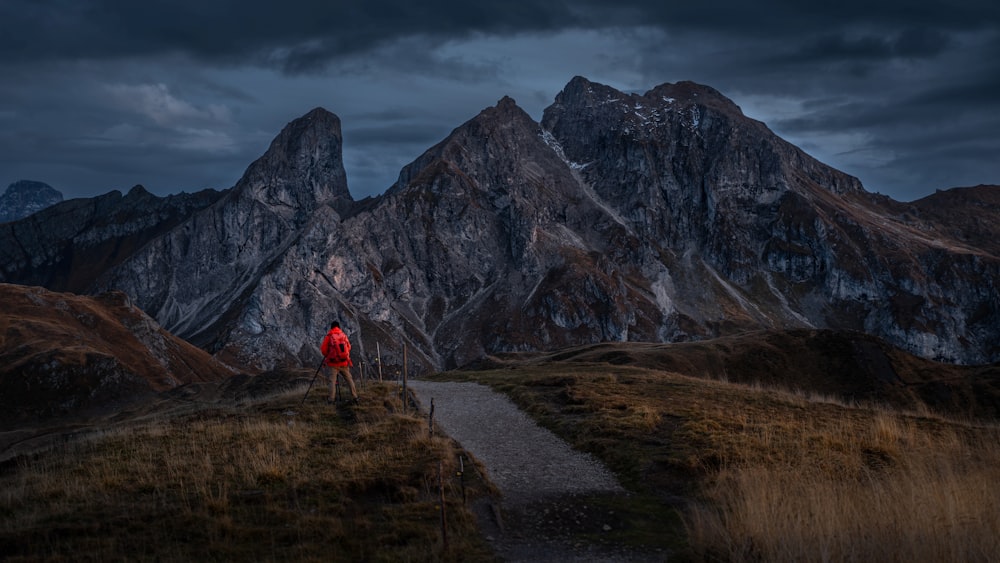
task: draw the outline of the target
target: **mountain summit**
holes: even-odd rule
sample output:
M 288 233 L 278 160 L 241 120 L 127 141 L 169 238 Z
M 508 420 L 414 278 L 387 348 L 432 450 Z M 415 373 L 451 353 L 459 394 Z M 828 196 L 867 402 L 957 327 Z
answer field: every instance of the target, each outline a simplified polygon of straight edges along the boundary
M 940 210 L 953 208 L 977 214 L 975 202 L 995 200 L 995 190 L 944 192 L 932 203 L 904 204 L 865 192 L 859 180 L 821 163 L 779 137 L 716 90 L 689 82 L 660 85 L 643 94 L 627 94 L 577 76 L 561 91 L 538 124 L 508 96 L 461 125 L 402 170 L 396 183 L 382 196 L 356 203 L 350 198 L 343 169 L 339 118 L 320 108 L 289 124 L 235 186 L 103 272 L 93 290 L 123 290 L 165 327 L 209 350 L 228 363 L 252 369 L 318 362 L 317 342 L 334 318 L 352 335 L 360 360 L 380 348 L 386 363 L 400 362 L 403 343 L 408 346 L 410 362 L 436 369 L 456 366 L 495 352 L 540 349 L 603 341 L 681 341 L 767 328 L 831 328 L 864 331 L 924 357 L 960 363 L 1000 362 L 1000 311 L 994 290 L 1000 277 L 1000 258 L 986 241 L 997 240 L 996 223 L 972 219 L 955 224 Z
M 253 198 L 274 209 L 294 210 L 305 217 L 321 204 L 331 204 L 343 210 L 352 200 L 348 187 L 342 159 L 342 136 L 340 119 L 334 114 L 322 108 L 315 108 L 304 116 L 289 123 L 272 142 L 265 154 L 251 164 L 236 187 L 237 191 L 248 191 Z

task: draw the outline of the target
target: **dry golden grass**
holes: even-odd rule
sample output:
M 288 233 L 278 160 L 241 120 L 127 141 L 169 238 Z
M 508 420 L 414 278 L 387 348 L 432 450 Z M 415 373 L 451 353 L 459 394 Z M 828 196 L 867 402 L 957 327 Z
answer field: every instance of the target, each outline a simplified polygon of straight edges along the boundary
M 365 390 L 366 404 L 337 411 L 315 394 L 299 409 L 301 390 L 238 409 L 211 408 L 194 414 L 109 433 L 35 459 L 24 458 L 0 476 L 0 554 L 5 560 L 112 560 L 441 561 L 489 560 L 491 554 L 477 531 L 454 476 L 461 453 L 450 440 L 429 436 L 424 418 L 401 414 L 401 403 L 391 385 L 377 385 Z M 450 547 L 445 553 L 441 541 L 437 478 L 439 461 L 444 467 Z M 468 483 L 472 497 L 485 493 L 487 485 L 473 478 Z
M 845 400 L 798 385 L 796 392 L 687 376 L 655 368 L 587 361 L 527 360 L 475 372 L 453 372 L 442 377 L 480 381 L 506 393 L 539 421 L 577 447 L 602 459 L 634 494 L 607 506 L 621 523 L 606 535 L 617 543 L 670 550 L 672 560 L 745 561 L 997 561 L 1000 550 L 1000 428 L 980 420 L 952 420 L 919 405 L 907 412 Z M 301 410 L 297 393 L 246 406 L 205 410 L 102 436 L 63 453 L 40 456 L 0 472 L 0 557 L 12 560 L 317 560 L 418 561 L 491 559 L 454 480 L 447 482 L 450 553 L 441 554 L 436 493 L 437 463 L 443 461 L 445 475 L 454 475 L 459 452 L 449 440 L 428 437 L 425 419 L 403 414 L 392 385 L 378 385 L 365 393 L 370 402 L 335 415 L 316 392 Z M 472 495 L 482 494 L 489 486 L 477 480 Z
M 804 390 L 790 392 L 759 385 L 743 385 L 627 366 L 578 362 L 512 363 L 501 370 L 445 373 L 446 378 L 477 380 L 507 393 L 545 425 L 575 445 L 602 458 L 633 491 L 647 518 L 633 518 L 634 544 L 655 545 L 660 536 L 684 538 L 670 543 L 676 559 L 721 561 L 1000 561 L 1000 458 L 1000 429 L 980 421 L 957 421 L 922 410 L 905 413 L 874 405 L 857 405 Z
M 690 540 L 700 558 L 733 561 L 791 561 L 814 560 L 843 561 L 992 561 L 1000 556 L 1000 494 L 990 485 L 1000 480 L 1000 433 L 994 428 L 938 421 L 876 409 L 857 409 L 838 420 L 796 425 L 800 432 L 790 432 L 774 419 L 743 422 L 744 445 L 731 451 L 731 461 L 709 476 L 702 501 L 692 506 L 687 516 Z M 798 454 L 774 463 L 761 459 L 761 452 L 795 450 Z

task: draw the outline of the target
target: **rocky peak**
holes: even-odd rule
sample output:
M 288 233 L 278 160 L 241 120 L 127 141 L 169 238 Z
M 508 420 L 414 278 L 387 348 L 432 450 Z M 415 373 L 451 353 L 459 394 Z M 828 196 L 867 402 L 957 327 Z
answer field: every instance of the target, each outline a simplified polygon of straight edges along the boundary
M 317 108 L 286 125 L 263 155 L 250 165 L 242 178 L 217 204 L 191 215 L 159 239 L 146 245 L 101 278 L 100 289 L 116 288 L 135 296 L 137 306 L 150 313 L 168 330 L 199 345 L 213 347 L 235 327 L 235 320 L 247 306 L 250 289 L 259 282 L 263 273 L 291 247 L 307 225 L 320 213 L 323 221 L 335 225 L 351 213 L 354 203 L 348 191 L 342 157 L 341 123 L 337 116 L 321 108 Z M 255 320 L 246 330 L 257 330 L 260 322 Z
M 542 125 L 545 130 L 555 133 L 558 139 L 560 131 L 573 136 L 595 131 L 642 142 L 654 142 L 658 144 L 707 145 L 723 142 L 734 132 L 744 130 L 767 137 L 775 137 L 762 123 L 746 118 L 736 104 L 713 88 L 691 82 L 666 83 L 656 87 L 643 94 L 625 93 L 608 86 L 592 82 L 582 77 L 575 77 L 556 97 L 555 102 L 544 111 Z M 604 149 L 603 144 L 590 148 L 599 151 Z M 587 155 L 571 155 L 582 158 Z
M 131 188 L 128 192 L 125 197 L 128 199 L 133 199 L 137 200 L 142 199 L 146 199 L 152 196 L 155 197 L 146 188 L 139 183 Z
M 484 109 L 476 116 L 455 129 L 444 139 L 402 170 L 396 184 L 389 190 L 389 194 L 398 193 L 411 185 L 424 185 L 427 173 L 451 169 L 469 177 L 478 187 L 489 188 L 501 187 L 511 183 L 506 181 L 494 182 L 505 171 L 499 170 L 483 170 L 484 166 L 491 168 L 498 162 L 508 163 L 521 157 L 534 158 L 541 131 L 539 126 L 510 96 L 504 96 L 495 106 Z
M 475 117 L 453 131 L 445 142 L 452 145 L 467 142 L 473 139 L 477 138 L 484 142 L 515 144 L 525 136 L 536 136 L 540 130 L 539 126 L 510 96 L 504 96 L 495 106 L 486 108 Z
M 45 183 L 28 180 L 21 180 L 10 184 L 0 199 L 0 223 L 16 220 L 25 217 L 62 201 L 64 195 Z
M 525 133 L 534 134 L 538 132 L 539 126 L 523 109 L 518 106 L 515 100 L 508 96 L 504 96 L 495 106 L 486 108 L 475 117 L 456 129 L 449 138 L 457 141 L 459 136 L 465 138 L 476 135 L 489 136 L 502 133 L 507 136 Z
M 520 109 L 515 100 L 509 96 L 505 95 L 498 102 L 495 109 L 506 112 Z
M 266 153 L 250 165 L 236 187 L 236 197 L 249 197 L 277 210 L 283 210 L 282 215 L 297 215 L 300 219 L 320 205 L 329 204 L 343 213 L 353 201 L 349 192 L 342 157 L 342 136 L 340 119 L 334 114 L 322 108 L 316 108 L 303 116 L 290 122 L 272 142 Z
M 622 92 L 612 87 L 577 76 L 572 79 L 557 96 L 552 107 L 554 113 L 566 106 L 581 108 L 599 108 L 609 106 L 615 111 L 622 112 L 622 107 L 629 109 L 644 109 L 657 108 L 667 110 L 683 107 L 698 106 L 736 117 L 744 117 L 741 109 L 731 100 L 713 88 L 690 81 L 683 81 L 676 83 L 664 83 L 642 94 Z
M 741 108 L 731 100 L 713 88 L 703 85 L 688 81 L 682 81 L 675 84 L 671 83 L 665 83 L 654 88 L 644 94 L 642 98 L 647 101 L 660 105 L 665 104 L 671 105 L 676 104 L 687 106 L 698 105 L 735 117 L 744 117 Z
M 611 87 L 591 81 L 581 76 L 575 76 L 556 97 L 553 105 L 559 106 L 563 104 L 579 106 L 594 106 L 626 99 L 627 95 Z
M 587 180 L 607 199 L 613 201 L 632 200 L 625 205 L 634 207 L 658 200 L 687 201 L 701 206 L 711 215 L 721 204 L 745 209 L 748 204 L 770 205 L 789 190 L 805 194 L 822 192 L 845 193 L 864 191 L 856 179 L 820 163 L 773 133 L 762 123 L 744 116 L 738 106 L 713 88 L 689 82 L 661 84 L 642 95 L 629 94 L 577 77 L 572 80 L 543 113 L 542 127 L 560 143 L 567 160 L 579 166 Z M 605 174 L 616 175 L 621 162 L 636 176 L 612 181 Z M 628 194 L 618 194 L 615 186 L 628 187 Z

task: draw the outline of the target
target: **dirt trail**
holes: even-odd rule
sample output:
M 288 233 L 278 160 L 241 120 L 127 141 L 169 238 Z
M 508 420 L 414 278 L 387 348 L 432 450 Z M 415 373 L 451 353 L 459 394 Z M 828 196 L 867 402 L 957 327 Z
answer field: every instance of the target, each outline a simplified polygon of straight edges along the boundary
M 505 396 L 477 383 L 416 381 L 407 382 L 427 412 L 433 399 L 435 422 L 487 467 L 488 477 L 503 493 L 499 514 L 481 509 L 480 522 L 484 532 L 493 542 L 498 555 L 507 561 L 623 562 L 630 561 L 663 561 L 663 554 L 636 553 L 628 548 L 604 543 L 600 536 L 618 525 L 614 512 L 601 507 L 600 498 L 627 494 L 612 473 L 591 455 L 574 450 L 564 441 L 538 425 Z

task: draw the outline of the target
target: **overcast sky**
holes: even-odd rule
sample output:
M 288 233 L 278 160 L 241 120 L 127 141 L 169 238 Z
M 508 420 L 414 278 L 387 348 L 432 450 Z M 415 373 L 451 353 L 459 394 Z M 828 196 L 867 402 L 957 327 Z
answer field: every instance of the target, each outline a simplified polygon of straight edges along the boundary
M 906 1 L 852 0 L 816 3 L 787 0 L 663 1 L 368 0 L 361 2 L 326 0 L 85 0 L 0 0 L 0 190 L 20 178 L 46 182 L 70 197 L 87 197 L 140 184 L 157 194 L 231 187 L 286 123 L 321 105 L 342 119 L 349 188 L 356 199 L 381 193 L 396 179 L 399 169 L 485 107 L 510 94 L 535 120 L 575 74 L 626 91 L 643 92 L 665 82 L 691 80 L 717 88 L 751 116 L 822 161 L 860 178 L 868 190 L 908 201 L 944 188 L 1000 182 L 1000 3 L 995 0 Z

